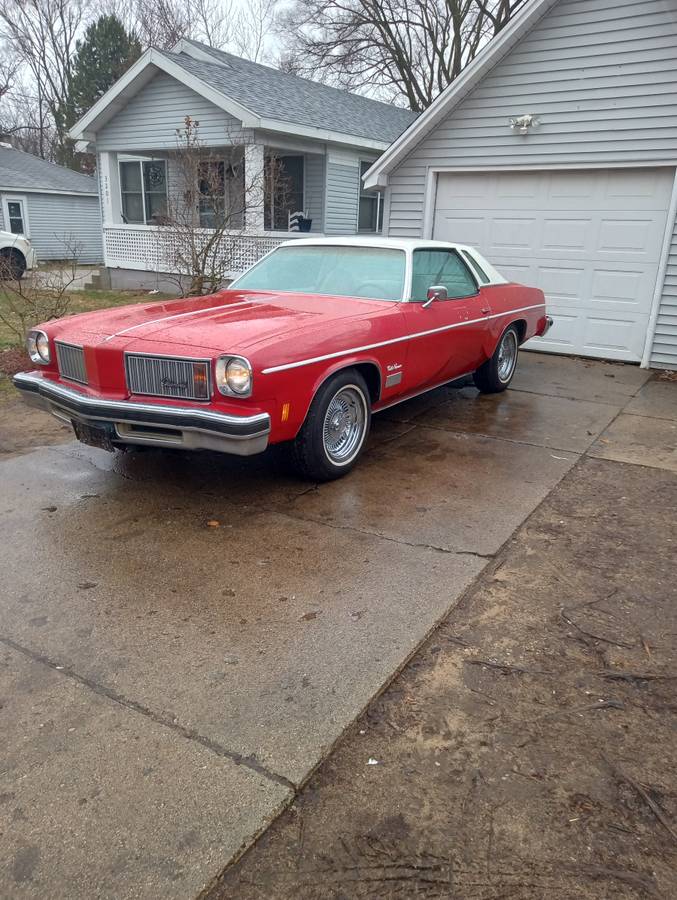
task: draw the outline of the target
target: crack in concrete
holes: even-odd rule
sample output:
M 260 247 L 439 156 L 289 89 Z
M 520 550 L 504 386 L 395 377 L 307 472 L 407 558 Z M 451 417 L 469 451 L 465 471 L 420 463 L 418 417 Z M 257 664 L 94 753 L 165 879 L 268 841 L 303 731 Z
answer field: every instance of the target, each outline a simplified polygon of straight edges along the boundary
M 495 559 L 495 553 L 485 554 L 470 550 L 449 548 L 436 545 L 413 542 L 383 534 L 379 532 L 348 525 L 343 525 L 297 514 L 293 514 L 285 510 L 271 506 L 258 506 L 258 511 L 276 514 L 310 524 L 323 526 L 334 529 L 372 537 L 417 549 L 425 549 L 447 554 L 471 556 L 487 560 Z
M 186 739 L 199 744 L 218 756 L 229 760 L 250 770 L 260 776 L 297 794 L 297 788 L 295 784 L 284 776 L 270 770 L 260 763 L 252 756 L 245 756 L 222 746 L 217 742 L 158 713 L 80 674 L 70 667 L 58 664 L 47 656 L 22 645 L 4 635 L 0 635 L 0 643 L 22 654 L 34 662 L 41 664 L 83 685 L 98 695 L 106 698 L 149 719 L 154 722 L 177 733 Z

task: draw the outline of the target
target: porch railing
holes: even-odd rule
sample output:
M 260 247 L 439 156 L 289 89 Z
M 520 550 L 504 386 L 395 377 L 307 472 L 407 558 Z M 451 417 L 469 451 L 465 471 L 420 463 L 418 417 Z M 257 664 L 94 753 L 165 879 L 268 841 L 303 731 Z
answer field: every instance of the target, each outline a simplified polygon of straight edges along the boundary
M 181 255 L 182 236 L 180 231 L 173 231 L 171 227 L 115 224 L 103 227 L 104 262 L 108 267 L 177 274 L 184 274 L 176 264 Z M 237 232 L 225 235 L 219 245 L 218 252 L 226 276 L 233 277 L 246 270 L 268 252 L 284 241 L 298 238 L 298 234 L 278 232 L 248 233 Z M 197 243 L 203 235 L 205 242 L 213 233 L 206 229 L 195 230 Z

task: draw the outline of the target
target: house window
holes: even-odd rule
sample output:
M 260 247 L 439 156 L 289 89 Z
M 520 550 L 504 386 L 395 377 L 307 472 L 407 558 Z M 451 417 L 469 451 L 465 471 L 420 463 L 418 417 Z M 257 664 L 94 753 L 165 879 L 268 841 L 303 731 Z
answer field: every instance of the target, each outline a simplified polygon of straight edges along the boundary
M 167 217 L 167 183 L 166 162 L 162 160 L 135 160 L 131 161 L 119 161 L 123 221 L 127 223 L 140 224 L 156 224 L 162 222 Z
M 5 203 L 5 215 L 8 225 L 8 229 L 12 234 L 28 236 L 28 233 L 23 200 L 18 198 L 6 198 Z
M 289 227 L 289 214 L 304 211 L 304 157 L 287 155 L 283 156 L 271 156 L 266 159 L 264 204 L 265 228 L 269 230 L 276 230 L 287 231 Z
M 383 197 L 382 192 L 374 189 L 368 189 L 364 187 L 363 177 L 374 163 L 363 161 L 360 165 L 360 187 L 358 221 L 358 232 L 371 233 L 381 233 L 383 228 Z
M 201 164 L 199 174 L 199 212 L 200 226 L 204 228 L 215 229 L 222 227 L 225 220 L 225 177 L 226 173 L 224 161 L 209 161 Z

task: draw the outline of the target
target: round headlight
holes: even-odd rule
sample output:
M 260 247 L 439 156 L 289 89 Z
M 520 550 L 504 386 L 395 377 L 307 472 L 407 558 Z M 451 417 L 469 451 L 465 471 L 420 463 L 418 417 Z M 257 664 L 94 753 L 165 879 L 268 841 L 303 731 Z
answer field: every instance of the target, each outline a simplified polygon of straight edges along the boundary
M 251 385 L 251 370 L 244 360 L 233 358 L 229 362 L 226 369 L 226 382 L 229 388 L 236 393 L 241 394 L 249 392 Z
M 219 390 L 223 395 L 248 396 L 252 391 L 252 372 L 251 367 L 247 360 L 241 357 L 222 357 L 217 361 L 216 370 L 216 382 Z
M 36 340 L 36 349 L 41 359 L 47 364 L 50 360 L 50 355 L 49 340 L 47 336 L 44 332 L 40 332 Z
M 27 348 L 30 359 L 36 363 L 46 364 L 50 362 L 50 351 L 49 340 L 47 336 L 44 332 L 36 330 L 29 332 L 27 340 Z

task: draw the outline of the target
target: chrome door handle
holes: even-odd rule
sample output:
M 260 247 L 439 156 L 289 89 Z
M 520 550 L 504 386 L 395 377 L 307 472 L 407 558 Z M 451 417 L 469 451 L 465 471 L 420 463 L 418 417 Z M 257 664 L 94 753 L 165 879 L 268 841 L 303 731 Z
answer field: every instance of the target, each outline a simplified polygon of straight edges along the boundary
M 491 310 L 489 309 L 491 308 L 482 308 L 481 311 L 482 314 L 485 315 L 489 314 Z

